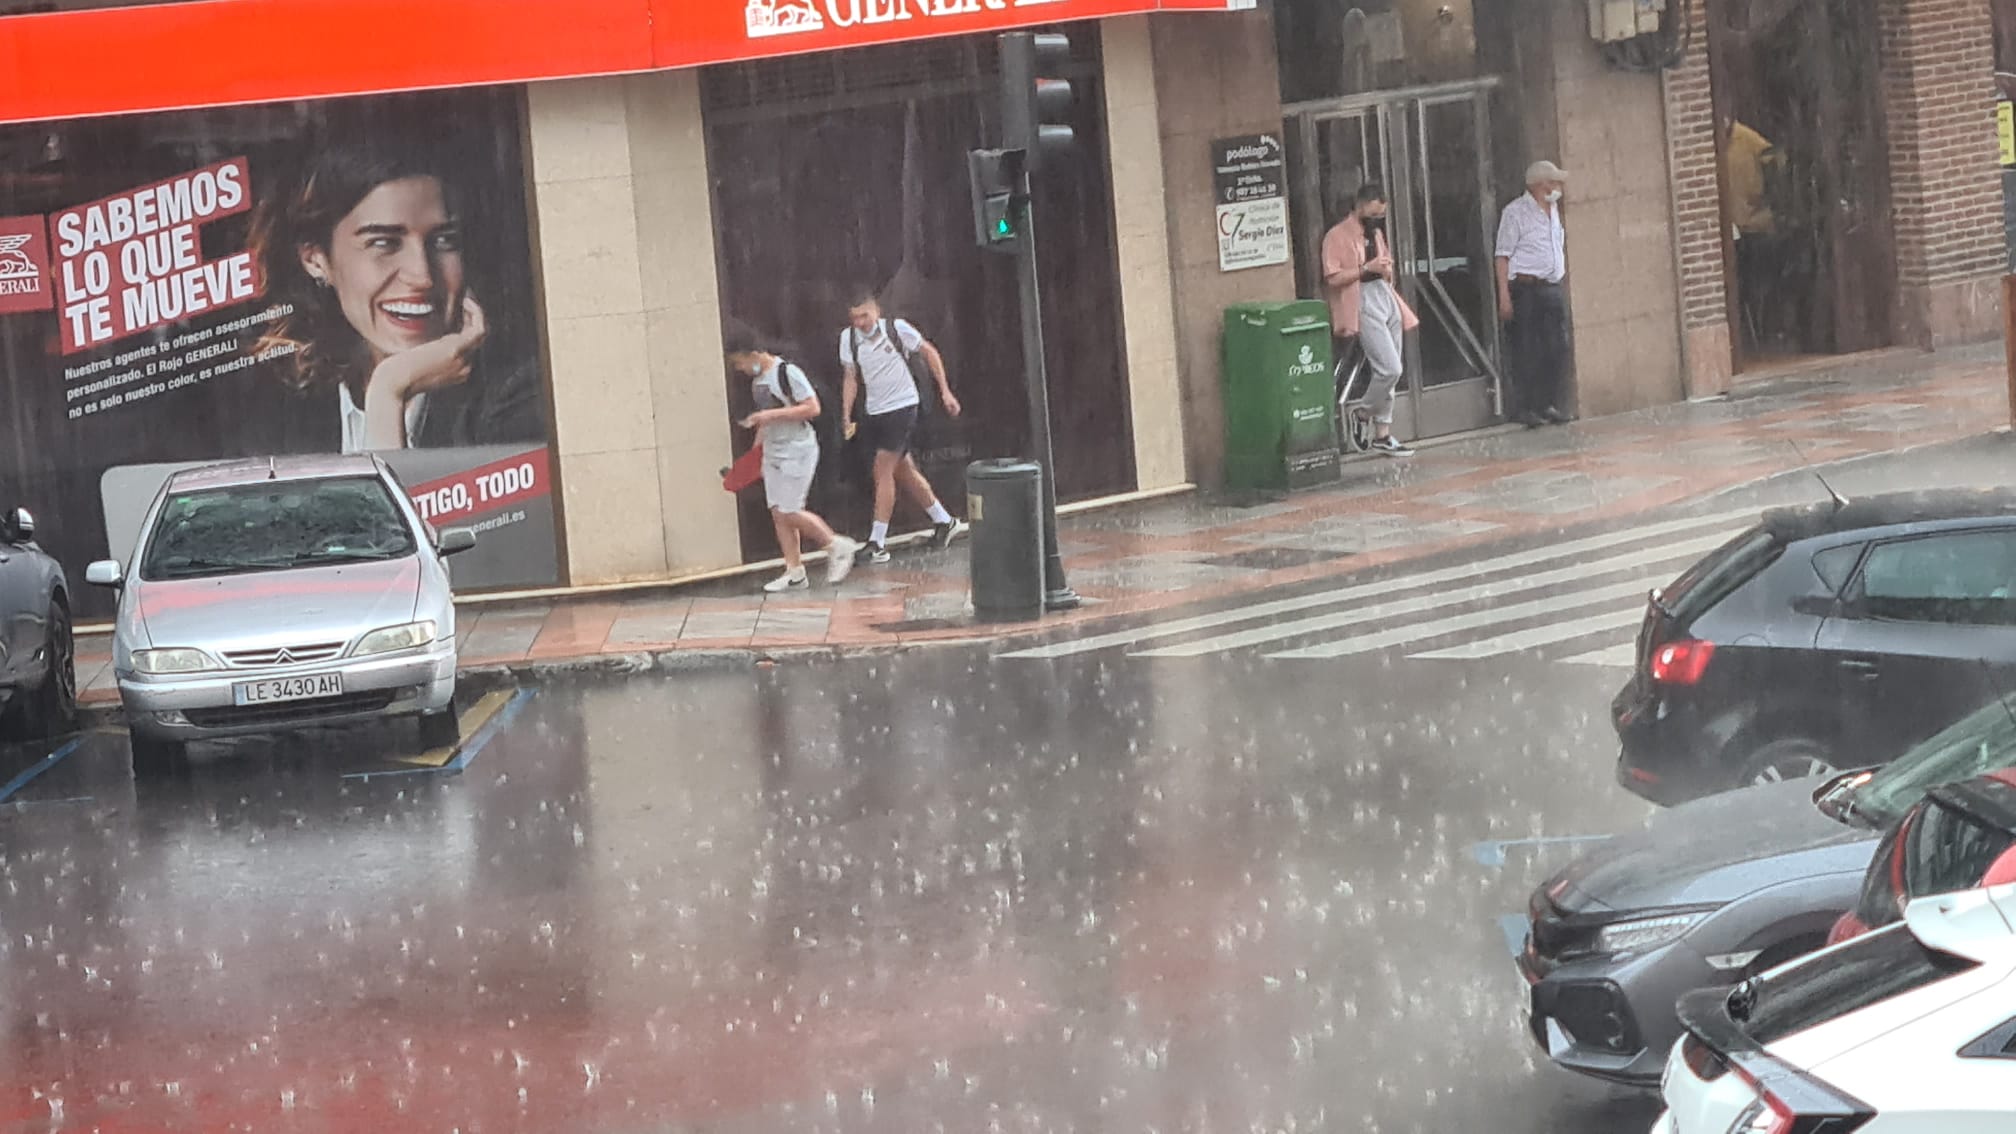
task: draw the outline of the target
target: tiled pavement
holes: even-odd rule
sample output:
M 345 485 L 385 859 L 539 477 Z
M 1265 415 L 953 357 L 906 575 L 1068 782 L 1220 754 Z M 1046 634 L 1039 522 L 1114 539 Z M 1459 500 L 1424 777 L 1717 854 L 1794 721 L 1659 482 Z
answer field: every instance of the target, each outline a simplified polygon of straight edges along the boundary
M 464 663 L 482 665 L 695 649 L 885 645 L 1024 633 L 1339 574 L 1470 544 L 1624 515 L 1701 496 L 1801 466 L 1963 438 L 1994 430 L 2009 419 L 1999 347 L 1934 354 L 1892 352 L 1791 375 L 1722 400 L 1664 407 L 1540 431 L 1498 431 L 1425 448 L 1409 462 L 1372 458 L 1350 463 L 1337 487 L 1246 508 L 1199 494 L 1065 517 L 1059 529 L 1070 583 L 1088 602 L 1084 609 L 1025 626 L 975 625 L 967 606 L 965 545 L 941 553 L 912 549 L 887 567 L 862 567 L 843 588 L 772 598 L 756 590 L 760 577 L 558 601 L 469 603 L 460 616 Z M 105 637 L 80 640 L 80 672 L 87 702 L 113 700 Z

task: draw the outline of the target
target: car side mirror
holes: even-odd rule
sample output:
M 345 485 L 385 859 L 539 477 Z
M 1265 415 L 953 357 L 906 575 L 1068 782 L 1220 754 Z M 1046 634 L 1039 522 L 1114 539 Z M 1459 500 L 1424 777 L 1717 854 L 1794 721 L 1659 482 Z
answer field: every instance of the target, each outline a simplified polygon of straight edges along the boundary
M 88 584 L 102 587 L 115 588 L 123 585 L 124 577 L 122 565 L 117 560 L 105 560 L 91 563 L 86 570 L 85 579 Z
M 1865 767 L 1842 772 L 1823 781 L 1814 791 L 1812 799 L 1825 810 L 1848 793 L 1861 787 L 1874 777 L 1876 769 Z
M 26 509 L 17 507 L 10 512 L 6 518 L 7 534 L 13 540 L 23 542 L 32 539 L 36 527 L 33 515 Z
M 1833 615 L 1846 604 L 1831 595 L 1802 595 L 1795 598 L 1792 603 L 1793 610 L 1797 613 L 1812 617 L 1826 618 Z
M 440 534 L 437 546 L 440 555 L 444 557 L 456 555 L 473 549 L 478 542 L 474 531 L 465 527 L 444 529 Z

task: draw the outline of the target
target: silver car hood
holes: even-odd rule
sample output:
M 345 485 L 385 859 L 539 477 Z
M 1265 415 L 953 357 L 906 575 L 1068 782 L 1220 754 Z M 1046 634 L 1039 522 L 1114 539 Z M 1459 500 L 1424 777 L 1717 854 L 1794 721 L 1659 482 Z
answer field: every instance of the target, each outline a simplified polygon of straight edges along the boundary
M 413 554 L 402 559 L 175 581 L 142 581 L 133 587 L 134 612 L 150 644 L 156 647 L 190 647 L 216 651 L 346 642 L 369 630 L 413 621 L 422 583 L 422 558 Z
M 1547 884 L 1556 904 L 1567 913 L 1618 912 L 1697 904 L 1724 904 L 1773 885 L 1817 875 L 1864 870 L 1874 852 L 1878 833 L 1830 819 L 1811 799 L 1818 780 L 1746 788 L 1701 799 L 1656 814 L 1645 828 L 1615 837 L 1593 847 Z

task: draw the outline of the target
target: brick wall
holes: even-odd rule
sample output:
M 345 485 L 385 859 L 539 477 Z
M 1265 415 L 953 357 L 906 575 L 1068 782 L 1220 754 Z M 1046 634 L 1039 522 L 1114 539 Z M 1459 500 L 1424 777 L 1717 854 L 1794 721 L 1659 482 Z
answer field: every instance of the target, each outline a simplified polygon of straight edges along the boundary
M 2004 260 L 2001 193 L 1994 127 L 1994 32 L 1989 0 L 1879 0 L 1879 42 L 1891 165 L 1900 283 L 1907 291 L 1999 273 Z
M 1676 237 L 1681 267 L 1681 312 L 1683 328 L 1690 331 L 1726 323 L 1726 311 L 1721 216 L 1706 31 L 1705 0 L 1683 0 L 1689 5 L 1695 31 L 1683 64 L 1664 73 L 1668 143 Z
M 1679 310 L 1688 397 L 1712 396 L 1728 390 L 1732 378 L 1733 358 L 1727 313 L 1720 203 L 1707 34 L 1707 0 L 1681 0 L 1693 29 L 1682 64 L 1663 73 L 1666 138 L 1675 249 L 1679 275 Z

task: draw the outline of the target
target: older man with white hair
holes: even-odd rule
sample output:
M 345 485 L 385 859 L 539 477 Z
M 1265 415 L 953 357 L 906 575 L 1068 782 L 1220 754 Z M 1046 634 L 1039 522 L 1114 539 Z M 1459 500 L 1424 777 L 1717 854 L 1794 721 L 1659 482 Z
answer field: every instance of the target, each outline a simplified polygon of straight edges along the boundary
M 1503 209 L 1496 242 L 1496 268 L 1500 317 L 1509 323 L 1510 361 L 1505 402 L 1506 418 L 1531 427 L 1572 420 L 1563 410 L 1570 355 L 1565 294 L 1565 235 L 1559 208 L 1568 174 L 1550 161 L 1537 161 L 1526 172 L 1528 191 Z

